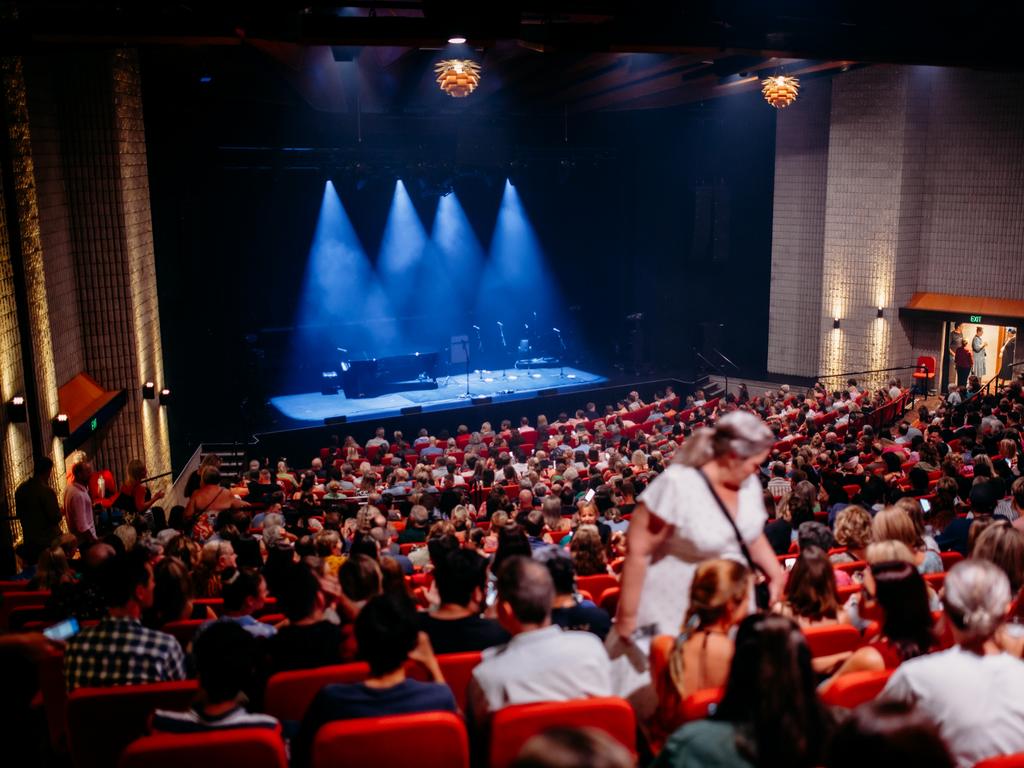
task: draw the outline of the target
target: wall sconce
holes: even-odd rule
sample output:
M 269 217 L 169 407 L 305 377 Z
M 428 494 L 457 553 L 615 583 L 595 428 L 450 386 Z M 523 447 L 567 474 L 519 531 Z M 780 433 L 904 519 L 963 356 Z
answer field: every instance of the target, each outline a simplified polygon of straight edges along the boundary
M 840 329 L 840 319 L 838 318 L 834 318 L 833 323 L 833 329 Z
M 142 387 L 142 398 L 148 400 L 155 399 L 156 395 L 155 384 L 151 381 L 146 381 Z
M 877 313 L 876 317 L 881 320 L 884 316 L 884 312 L 882 307 L 878 307 L 877 309 Z
M 10 422 L 15 423 L 23 423 L 27 421 L 27 408 L 24 396 L 15 396 L 7 403 L 7 417 Z
M 52 421 L 52 430 L 54 437 L 62 438 L 66 438 L 70 437 L 70 425 L 68 415 L 60 412 Z
M 172 401 L 172 391 L 168 388 L 163 388 L 160 392 L 159 404 L 162 406 L 168 406 Z

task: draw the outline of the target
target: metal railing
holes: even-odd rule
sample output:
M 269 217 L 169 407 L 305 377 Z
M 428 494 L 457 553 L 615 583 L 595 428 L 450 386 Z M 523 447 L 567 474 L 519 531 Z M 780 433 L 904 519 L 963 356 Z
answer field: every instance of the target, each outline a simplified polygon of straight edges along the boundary
M 825 385 L 828 390 L 843 389 L 850 378 L 856 379 L 858 386 L 862 389 L 878 389 L 887 381 L 892 378 L 900 378 L 897 373 L 904 372 L 912 374 L 918 367 L 916 363 L 909 365 L 847 372 L 832 374 L 818 374 L 815 379 Z M 903 386 L 908 386 L 908 381 L 902 381 Z

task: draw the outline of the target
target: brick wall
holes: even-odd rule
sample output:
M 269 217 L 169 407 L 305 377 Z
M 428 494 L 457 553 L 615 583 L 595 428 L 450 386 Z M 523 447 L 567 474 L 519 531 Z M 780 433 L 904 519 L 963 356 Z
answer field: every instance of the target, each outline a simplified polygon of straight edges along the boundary
M 774 203 L 768 359 L 773 371 L 813 377 L 819 370 L 819 349 L 808 337 L 808 330 L 818 326 L 821 314 L 822 262 L 821 257 L 824 239 L 824 216 L 828 167 L 829 121 L 831 93 L 829 81 L 809 82 L 803 89 L 799 100 L 790 107 L 778 113 L 774 189 Z
M 809 110 L 788 109 L 778 115 L 771 311 L 768 366 L 771 372 L 810 375 L 816 363 L 825 374 L 911 364 L 919 354 L 939 355 L 942 333 L 936 322 L 899 320 L 898 311 L 916 291 L 1017 298 L 1024 292 L 1024 77 L 915 67 L 873 66 L 837 76 L 821 86 L 830 89 L 824 185 L 822 163 L 812 151 L 798 151 L 821 132 L 821 97 L 815 97 Z M 801 327 L 817 329 L 808 341 L 811 348 L 798 354 L 790 341 Z M 811 278 L 802 294 L 784 288 L 797 273 Z M 824 228 L 819 252 L 813 252 L 818 225 Z M 806 219 L 795 230 L 792 223 L 801 211 Z M 833 318 L 840 318 L 841 329 L 833 329 Z

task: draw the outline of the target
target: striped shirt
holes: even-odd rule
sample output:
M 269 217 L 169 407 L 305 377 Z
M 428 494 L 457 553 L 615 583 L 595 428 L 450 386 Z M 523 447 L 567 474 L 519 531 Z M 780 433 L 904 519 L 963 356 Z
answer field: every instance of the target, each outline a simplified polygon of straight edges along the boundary
M 199 709 L 193 708 L 186 711 L 157 710 L 153 715 L 152 728 L 153 732 L 174 733 L 193 733 L 240 728 L 264 728 L 280 731 L 280 725 L 277 719 L 269 715 L 248 712 L 241 705 L 223 714 L 215 716 L 208 715 Z

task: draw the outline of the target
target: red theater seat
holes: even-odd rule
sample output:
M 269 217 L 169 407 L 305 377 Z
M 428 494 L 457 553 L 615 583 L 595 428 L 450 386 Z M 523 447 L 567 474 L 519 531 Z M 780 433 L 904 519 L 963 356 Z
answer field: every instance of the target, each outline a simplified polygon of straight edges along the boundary
M 975 764 L 974 768 L 1024 768 L 1024 752 L 1009 755 L 999 756 L 986 759 L 980 762 Z
M 322 727 L 315 738 L 312 751 L 312 768 L 333 768 L 337 766 L 373 766 L 377 768 L 406 768 L 412 763 L 418 768 L 469 768 L 469 754 L 467 733 L 461 718 L 449 712 L 430 712 L 332 722 Z
M 69 748 L 73 765 L 77 768 L 108 768 L 118 763 L 118 758 L 127 745 L 147 732 L 149 716 L 157 709 L 186 710 L 195 697 L 199 688 L 195 680 L 106 688 L 82 688 L 69 693 L 67 701 L 67 721 Z
M 606 732 L 629 749 L 635 756 L 636 752 L 635 732 L 636 728 L 634 712 L 625 700 L 617 698 L 594 698 L 571 701 L 529 704 L 506 707 L 492 717 L 489 768 L 509 768 L 528 739 L 553 727 L 566 727 L 570 728 L 593 727 Z
M 618 587 L 619 583 L 616 577 L 608 575 L 577 576 L 577 586 L 579 590 L 585 590 L 591 594 L 599 597 L 603 595 L 604 591 L 613 587 Z
M 821 657 L 855 650 L 861 645 L 861 635 L 852 625 L 828 625 L 803 628 L 803 632 L 813 657 Z
M 239 728 L 204 733 L 186 734 L 157 734 L 144 737 L 130 744 L 124 751 L 117 765 L 121 768 L 181 768 L 185 766 L 216 766 L 220 768 L 287 768 L 288 763 L 282 738 L 276 731 L 264 728 Z
M 839 706 L 851 709 L 875 698 L 884 688 L 893 670 L 854 672 L 837 677 L 822 698 L 824 703 L 831 706 Z

